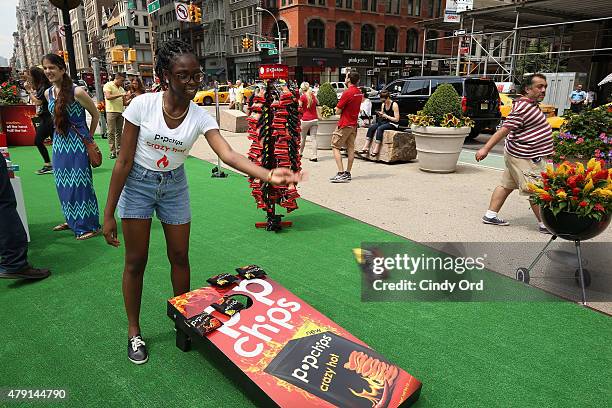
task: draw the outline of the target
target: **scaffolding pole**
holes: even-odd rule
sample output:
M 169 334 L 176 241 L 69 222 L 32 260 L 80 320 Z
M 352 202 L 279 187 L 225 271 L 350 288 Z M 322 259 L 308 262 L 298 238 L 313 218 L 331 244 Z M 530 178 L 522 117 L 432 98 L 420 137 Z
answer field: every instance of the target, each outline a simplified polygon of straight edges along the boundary
M 427 29 L 426 27 L 424 28 L 423 37 L 422 57 L 421 64 L 421 76 L 425 75 L 424 74 L 424 70 L 425 54 L 426 43 L 427 33 Z
M 514 54 L 516 53 L 516 49 L 518 33 L 518 28 L 520 12 L 516 11 L 516 17 L 512 45 L 511 63 L 510 68 L 508 81 L 513 81 L 515 65 L 516 63 L 516 57 Z

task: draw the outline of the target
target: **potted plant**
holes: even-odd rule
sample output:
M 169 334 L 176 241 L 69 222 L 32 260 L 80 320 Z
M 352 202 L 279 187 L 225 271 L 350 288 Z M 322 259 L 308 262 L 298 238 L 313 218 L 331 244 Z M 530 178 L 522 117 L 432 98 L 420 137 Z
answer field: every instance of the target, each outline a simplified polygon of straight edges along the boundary
M 408 115 L 413 135 L 414 133 L 419 164 L 419 168 L 424 171 L 440 173 L 455 172 L 458 159 L 466 136 L 468 136 L 473 125 L 473 121 L 469 118 L 462 115 L 460 97 L 451 84 L 441 84 L 428 100 L 423 109 L 415 115 Z
M 532 195 L 532 201 L 540 206 L 543 224 L 554 234 L 562 238 L 570 240 L 583 240 L 592 238 L 604 231 L 610 223 L 610 215 L 612 211 L 612 169 L 607 169 L 604 161 L 592 158 L 585 167 L 580 161 L 573 164 L 566 161 L 555 168 L 548 166 L 546 172 L 542 172 L 540 181 L 529 184 Z
M 553 133 L 554 153 L 553 160 L 556 164 L 565 161 L 579 161 L 585 164 L 590 158 L 602 159 L 608 164 L 612 163 L 612 106 L 602 106 L 594 109 L 586 109 L 579 114 L 575 114 L 571 113 L 565 116 L 566 122 L 561 128 L 559 132 Z
M 317 139 L 318 149 L 327 150 L 331 150 L 331 141 L 332 135 L 337 126 L 339 119 L 339 115 L 335 115 L 335 108 L 338 101 L 338 97 L 336 92 L 333 88 L 330 83 L 326 82 L 321 85 L 317 93 L 317 97 L 319 104 L 318 110 L 320 118 L 318 122 Z

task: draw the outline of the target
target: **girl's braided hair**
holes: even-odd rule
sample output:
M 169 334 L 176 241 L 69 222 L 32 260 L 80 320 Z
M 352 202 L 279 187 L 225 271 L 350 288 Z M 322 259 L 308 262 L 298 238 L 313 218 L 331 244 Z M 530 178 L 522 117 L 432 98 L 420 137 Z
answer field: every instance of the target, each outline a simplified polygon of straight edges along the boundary
M 156 51 L 155 73 L 160 80 L 161 85 L 164 90 L 167 89 L 167 84 L 164 79 L 163 70 L 170 70 L 175 58 L 178 56 L 186 54 L 195 54 L 193 49 L 190 45 L 183 41 L 178 39 L 175 39 L 161 44 Z

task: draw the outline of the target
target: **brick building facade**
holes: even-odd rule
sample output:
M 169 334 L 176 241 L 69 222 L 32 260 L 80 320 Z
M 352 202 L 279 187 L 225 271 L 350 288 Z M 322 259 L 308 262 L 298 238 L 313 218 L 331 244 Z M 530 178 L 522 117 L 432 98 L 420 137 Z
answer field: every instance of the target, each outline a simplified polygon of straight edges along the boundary
M 423 45 L 423 30 L 417 23 L 424 19 L 443 16 L 445 0 L 264 0 L 261 5 L 273 12 L 279 21 L 280 30 L 285 41 L 282 57 L 284 63 L 290 66 L 290 76 L 298 81 L 306 80 L 311 82 L 334 81 L 342 79 L 342 67 L 356 68 L 362 75 L 362 83 L 367 85 L 389 82 L 393 77 L 420 74 L 420 62 Z M 444 40 L 427 42 L 426 51 L 427 58 L 444 58 L 451 55 L 451 40 Z M 266 12 L 263 16 L 262 31 L 264 35 L 277 36 L 276 24 Z M 441 60 L 437 66 L 427 68 L 428 73 L 444 72 L 445 66 Z M 443 37 L 448 33 L 428 31 L 428 38 Z M 262 55 L 263 63 L 275 63 L 276 58 Z

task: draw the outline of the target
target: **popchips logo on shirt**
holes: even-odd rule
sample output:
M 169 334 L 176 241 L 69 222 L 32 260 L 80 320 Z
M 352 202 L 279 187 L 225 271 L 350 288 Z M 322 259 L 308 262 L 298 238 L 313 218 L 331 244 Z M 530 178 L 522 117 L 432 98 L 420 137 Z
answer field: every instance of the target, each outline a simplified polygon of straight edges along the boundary
M 166 155 L 164 155 L 161 159 L 156 162 L 158 168 L 167 168 L 170 163 Z

